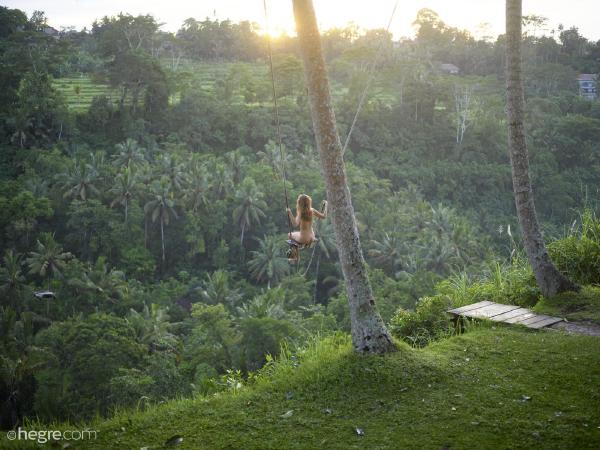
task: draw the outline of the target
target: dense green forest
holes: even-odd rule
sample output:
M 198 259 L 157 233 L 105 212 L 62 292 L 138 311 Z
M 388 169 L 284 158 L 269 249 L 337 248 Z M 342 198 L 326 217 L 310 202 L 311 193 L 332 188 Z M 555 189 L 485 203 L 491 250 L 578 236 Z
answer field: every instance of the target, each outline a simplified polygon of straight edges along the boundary
M 298 194 L 307 192 L 318 205 L 325 196 L 296 37 L 273 38 L 274 72 L 284 145 L 283 157 L 278 148 L 265 37 L 255 23 L 188 19 L 175 34 L 161 31 L 158 17 L 125 15 L 97 19 L 91 30 L 50 33 L 45 15 L 0 7 L 0 343 L 0 427 L 7 430 L 31 416 L 44 420 L 82 420 L 125 407 L 226 390 L 252 376 L 285 347 L 300 346 L 314 337 L 349 330 L 349 313 L 331 225 L 327 219 L 315 225 L 319 240 L 314 249 L 304 250 L 297 265 L 286 260 L 286 224 L 283 167 L 292 207 Z M 346 135 L 375 61 L 376 75 L 344 156 L 365 257 L 381 314 L 398 338 L 420 347 L 448 330 L 439 318 L 451 297 L 463 302 L 503 296 L 531 307 L 541 297 L 521 250 L 507 150 L 504 79 L 504 36 L 483 41 L 447 24 L 432 10 L 421 10 L 415 20 L 416 38 L 396 41 L 385 30 L 329 29 L 322 36 L 342 141 Z M 600 102 L 581 98 L 576 75 L 600 73 L 600 42 L 590 42 L 574 27 L 562 27 L 550 36 L 535 33 L 543 18 L 528 17 L 523 41 L 528 142 L 536 204 L 550 250 L 559 268 L 584 285 L 600 284 Z

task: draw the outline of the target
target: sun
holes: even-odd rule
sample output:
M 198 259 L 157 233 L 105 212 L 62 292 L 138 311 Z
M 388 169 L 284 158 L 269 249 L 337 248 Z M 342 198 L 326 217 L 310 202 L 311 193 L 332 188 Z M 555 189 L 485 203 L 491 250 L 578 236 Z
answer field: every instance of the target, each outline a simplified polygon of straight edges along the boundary
M 292 36 L 296 34 L 293 13 L 291 6 L 286 2 L 268 1 L 266 16 L 263 14 L 260 23 L 260 34 L 264 35 L 268 35 L 274 38 L 285 36 Z

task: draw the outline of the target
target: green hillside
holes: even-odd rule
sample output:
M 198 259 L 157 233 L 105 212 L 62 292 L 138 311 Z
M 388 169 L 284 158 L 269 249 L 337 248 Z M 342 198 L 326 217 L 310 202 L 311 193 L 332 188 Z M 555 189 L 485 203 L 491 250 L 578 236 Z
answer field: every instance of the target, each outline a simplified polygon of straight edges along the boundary
M 278 362 L 268 364 L 250 386 L 239 387 L 232 382 L 230 391 L 213 396 L 174 401 L 140 412 L 123 411 L 110 420 L 96 422 L 88 426 L 98 431 L 98 438 L 74 448 L 101 449 L 161 448 L 172 436 L 183 436 L 183 441 L 177 448 L 201 449 L 206 448 L 273 448 L 371 448 L 597 448 L 600 444 L 600 386 L 600 353 L 588 351 L 599 343 L 596 337 L 567 335 L 553 331 L 534 331 L 518 328 L 493 327 L 483 324 L 468 332 L 420 350 L 401 345 L 398 352 L 387 357 L 359 356 L 352 352 L 347 336 L 340 334 L 312 344 L 304 351 L 294 355 L 287 354 Z M 80 425 L 63 425 L 59 429 L 83 429 Z M 360 428 L 365 434 L 361 437 L 355 428 Z
M 79 111 L 84 111 L 88 109 L 91 104 L 94 97 L 101 96 L 106 96 L 112 99 L 117 104 L 119 97 L 118 91 L 112 89 L 107 85 L 93 82 L 88 76 L 81 76 L 79 77 L 72 77 L 55 79 L 53 85 L 63 96 L 69 109 Z

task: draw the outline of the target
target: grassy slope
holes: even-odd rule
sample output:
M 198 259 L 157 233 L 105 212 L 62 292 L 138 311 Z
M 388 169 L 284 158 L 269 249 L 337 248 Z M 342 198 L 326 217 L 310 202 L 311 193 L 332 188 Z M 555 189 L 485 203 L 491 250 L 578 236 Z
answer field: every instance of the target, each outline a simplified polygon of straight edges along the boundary
M 215 397 L 175 401 L 138 413 L 120 413 L 113 419 L 90 424 L 91 428 L 99 430 L 98 439 L 76 448 L 160 448 L 172 435 L 182 435 L 185 441 L 177 448 L 304 448 L 466 448 L 600 448 L 600 354 L 598 338 L 566 335 L 556 331 L 533 331 L 518 327 L 492 327 L 488 323 L 469 332 L 417 350 L 402 345 L 397 353 L 384 357 L 361 357 L 352 353 L 347 337 L 330 338 L 314 346 L 296 360 L 288 359 L 271 367 L 271 373 L 238 393 L 225 393 Z M 364 436 L 357 436 L 355 426 L 364 429 Z M 287 418 L 280 417 L 291 409 L 292 415 Z
M 564 317 L 571 321 L 586 320 L 600 324 L 600 287 L 584 286 L 580 293 L 569 292 L 558 295 L 550 299 L 542 298 L 534 308 L 536 312 L 560 317 Z

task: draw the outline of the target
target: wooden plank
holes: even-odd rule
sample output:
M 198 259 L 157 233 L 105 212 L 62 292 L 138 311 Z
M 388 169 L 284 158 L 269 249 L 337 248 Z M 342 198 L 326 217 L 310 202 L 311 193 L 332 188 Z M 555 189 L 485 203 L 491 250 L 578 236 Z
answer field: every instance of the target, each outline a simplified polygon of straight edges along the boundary
M 450 310 L 447 312 L 456 315 L 460 315 L 465 312 L 468 311 L 476 309 L 489 305 L 493 304 L 493 302 L 487 301 L 484 301 L 480 302 L 468 305 L 458 308 Z
M 532 317 L 529 318 L 522 321 L 519 321 L 518 324 L 525 325 L 531 325 L 537 322 L 550 318 L 550 316 L 542 315 L 537 315 L 537 314 Z
M 504 321 L 511 318 L 522 315 L 526 313 L 530 312 L 530 310 L 523 308 L 517 308 L 515 309 L 510 311 L 491 318 L 492 321 L 496 321 L 499 322 Z
M 471 310 L 462 314 L 468 317 L 481 318 L 489 318 L 520 308 L 514 305 L 496 304 L 491 304 L 475 310 Z
M 528 328 L 538 329 L 549 326 L 556 323 L 561 322 L 564 320 L 562 318 L 554 317 L 550 317 L 526 326 L 530 327 Z
M 504 323 L 507 323 L 512 324 L 517 323 L 535 316 L 535 314 L 530 312 L 504 320 Z

